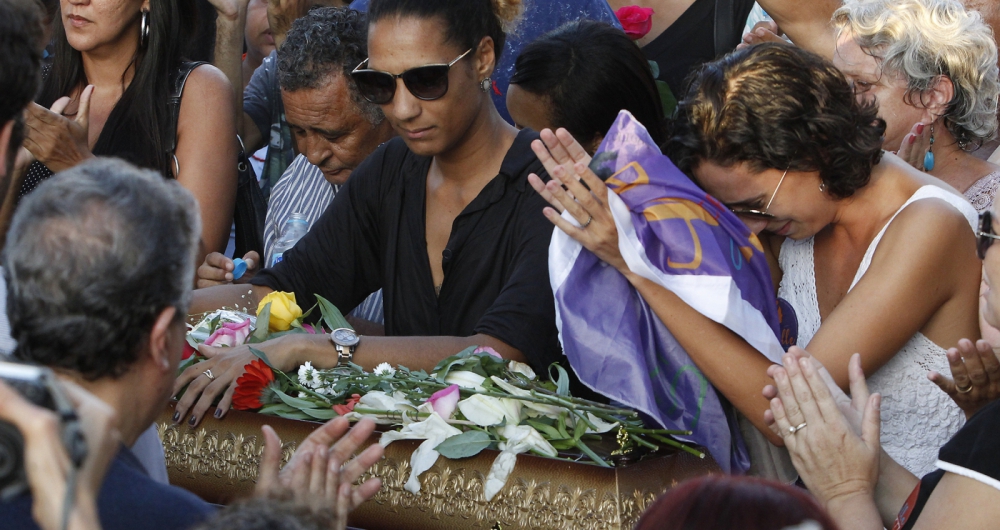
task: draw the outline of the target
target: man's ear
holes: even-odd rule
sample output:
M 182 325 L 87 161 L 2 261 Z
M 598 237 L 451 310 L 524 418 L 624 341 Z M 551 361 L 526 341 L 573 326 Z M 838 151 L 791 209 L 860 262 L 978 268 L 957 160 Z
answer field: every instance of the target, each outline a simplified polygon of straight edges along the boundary
M 10 142 L 12 137 L 14 125 L 14 120 L 6 121 L 0 129 L 0 177 L 6 177 L 7 168 L 12 165 L 9 160 L 9 157 L 14 157 L 18 146 L 10 146 Z
M 172 325 L 176 317 L 176 308 L 171 306 L 162 310 L 155 320 L 149 336 L 149 354 L 157 367 L 167 370 L 171 370 L 170 334 Z
M 955 94 L 955 89 L 953 81 L 947 75 L 939 75 L 928 89 L 920 95 L 915 97 L 914 104 L 918 103 L 924 107 L 924 115 L 922 119 L 924 123 L 932 123 L 942 116 L 947 114 L 949 105 L 953 99 Z

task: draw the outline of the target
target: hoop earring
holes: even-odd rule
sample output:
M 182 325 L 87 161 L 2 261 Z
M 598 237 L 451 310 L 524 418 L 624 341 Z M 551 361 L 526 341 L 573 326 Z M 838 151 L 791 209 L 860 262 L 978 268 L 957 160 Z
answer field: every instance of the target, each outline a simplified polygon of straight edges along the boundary
M 486 77 L 480 84 L 480 88 L 484 93 L 488 93 L 490 89 L 492 86 L 492 81 L 491 77 Z
M 149 10 L 141 10 L 140 35 L 140 42 L 139 44 L 140 48 L 145 48 L 148 42 L 150 27 L 148 19 L 149 17 Z
M 930 126 L 930 132 L 929 145 L 928 150 L 925 155 L 923 164 L 923 168 L 925 172 L 929 172 L 933 170 L 935 163 L 935 158 L 932 150 L 935 140 L 934 131 L 934 127 L 933 122 Z

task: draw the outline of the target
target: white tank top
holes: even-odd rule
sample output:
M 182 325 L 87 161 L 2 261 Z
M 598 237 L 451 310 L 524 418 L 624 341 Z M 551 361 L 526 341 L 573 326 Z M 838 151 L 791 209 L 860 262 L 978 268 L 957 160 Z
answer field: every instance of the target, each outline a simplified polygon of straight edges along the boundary
M 881 418 L 881 443 L 887 454 L 918 477 L 934 470 L 939 450 L 965 422 L 965 416 L 952 399 L 927 378 L 927 372 L 934 370 L 946 375 L 950 373 L 945 351 L 918 331 L 889 362 L 867 378 L 870 391 L 882 393 Z M 817 295 L 814 261 L 814 239 L 799 240 L 786 239 L 781 246 L 779 261 L 783 274 L 777 295 L 789 302 L 796 312 L 798 328 L 797 344 L 804 347 L 811 341 L 821 324 Z M 931 184 L 920 188 L 893 216 L 873 240 L 865 254 L 850 288 L 853 288 L 866 272 L 879 243 L 889 225 L 902 210 L 917 200 L 935 198 L 948 202 L 966 217 L 975 232 L 978 212 L 963 198 Z

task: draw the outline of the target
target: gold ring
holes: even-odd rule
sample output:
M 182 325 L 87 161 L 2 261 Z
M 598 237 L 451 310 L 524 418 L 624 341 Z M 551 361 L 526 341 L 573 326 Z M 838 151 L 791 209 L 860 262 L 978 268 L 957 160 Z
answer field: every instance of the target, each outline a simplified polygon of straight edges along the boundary
M 208 377 L 210 381 L 214 381 L 215 377 L 212 373 L 210 369 L 205 371 L 202 373 Z
M 798 425 L 793 427 L 789 427 L 789 430 L 790 434 L 794 434 L 799 430 L 803 429 L 807 426 L 806 422 L 802 422 L 802 423 Z
M 968 386 L 963 389 L 956 384 L 956 389 L 958 393 L 965 394 L 971 392 L 973 385 L 970 383 Z

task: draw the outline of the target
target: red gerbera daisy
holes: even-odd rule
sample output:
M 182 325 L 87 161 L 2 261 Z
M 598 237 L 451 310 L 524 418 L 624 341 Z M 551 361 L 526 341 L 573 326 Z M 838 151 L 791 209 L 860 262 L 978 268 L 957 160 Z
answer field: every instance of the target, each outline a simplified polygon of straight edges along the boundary
M 255 410 L 262 408 L 261 398 L 265 389 L 275 380 L 273 370 L 260 360 L 256 359 L 245 366 L 245 373 L 237 379 L 237 386 L 232 397 L 232 407 L 237 410 Z

